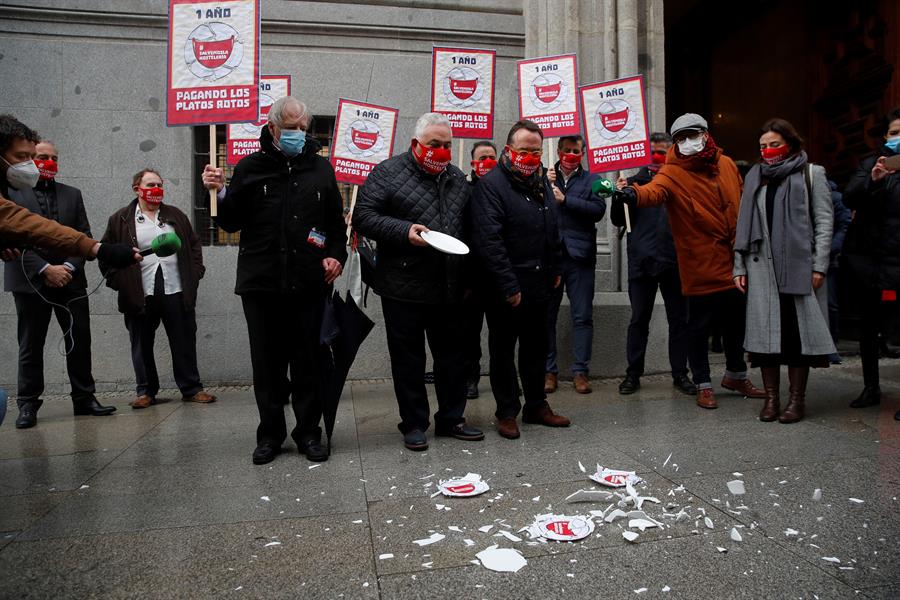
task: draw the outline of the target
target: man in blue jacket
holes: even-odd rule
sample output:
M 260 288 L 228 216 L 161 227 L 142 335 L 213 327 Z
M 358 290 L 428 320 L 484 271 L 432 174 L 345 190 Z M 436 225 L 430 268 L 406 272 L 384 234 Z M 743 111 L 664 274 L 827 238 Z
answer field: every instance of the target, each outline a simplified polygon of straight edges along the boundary
M 581 163 L 584 150 L 584 139 L 579 135 L 559 138 L 557 151 L 559 160 L 547 173 L 551 183 L 562 245 L 562 260 L 561 265 L 562 285 L 557 288 L 550 301 L 547 318 L 549 345 L 545 370 L 545 393 L 556 391 L 558 376 L 556 334 L 556 324 L 564 288 L 569 298 L 573 329 L 573 356 L 572 369 L 576 392 L 584 394 L 592 392 L 589 375 L 593 333 L 593 303 L 596 261 L 596 223 L 602 219 L 606 210 L 606 201 L 592 193 L 591 188 L 597 177 L 584 170 Z

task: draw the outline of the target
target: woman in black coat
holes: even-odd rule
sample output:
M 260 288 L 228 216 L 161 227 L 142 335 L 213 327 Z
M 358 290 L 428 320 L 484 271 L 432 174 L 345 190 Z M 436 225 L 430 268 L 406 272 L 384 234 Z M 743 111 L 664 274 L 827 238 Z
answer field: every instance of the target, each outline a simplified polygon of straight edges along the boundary
M 878 335 L 880 327 L 880 306 L 882 290 L 900 290 L 900 171 L 890 169 L 885 163 L 886 158 L 900 154 L 900 106 L 888 114 L 885 120 L 885 143 L 876 155 L 863 161 L 847 186 L 844 195 L 844 204 L 856 213 L 848 230 L 843 250 L 844 263 L 853 273 L 861 303 L 860 350 L 863 368 L 864 390 L 850 405 L 855 408 L 873 406 L 880 402 L 878 363 Z

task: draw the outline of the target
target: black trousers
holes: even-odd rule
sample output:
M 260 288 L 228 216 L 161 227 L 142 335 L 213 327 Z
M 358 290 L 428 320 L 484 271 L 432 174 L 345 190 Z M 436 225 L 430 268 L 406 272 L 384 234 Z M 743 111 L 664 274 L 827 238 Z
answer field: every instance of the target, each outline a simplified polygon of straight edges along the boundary
M 688 358 L 695 384 L 700 386 L 711 382 L 708 354 L 708 340 L 712 322 L 717 325 L 722 336 L 725 356 L 727 374 L 738 376 L 746 373 L 747 367 L 744 357 L 743 347 L 746 316 L 746 297 L 734 287 L 733 289 L 700 296 L 691 296 L 687 298 L 689 339 L 688 346 Z
M 462 346 L 463 310 L 461 304 L 425 304 L 408 302 L 389 298 L 381 298 L 395 393 L 398 403 L 401 421 L 397 426 L 404 434 L 414 429 L 427 430 L 430 424 L 430 410 L 424 378 L 426 360 L 425 349 L 426 337 L 433 358 L 435 390 L 439 409 L 433 417 L 438 428 L 450 427 L 464 421 L 466 377 Z
M 321 327 L 325 296 L 324 291 L 305 294 L 287 294 L 269 293 L 245 294 L 241 296 L 249 337 L 254 389 L 260 420 L 257 432 L 257 444 L 280 445 L 287 437 L 284 406 L 290 398 L 297 424 L 290 435 L 298 444 L 305 436 L 321 436 L 319 425 L 323 410 L 323 379 L 321 371 L 323 353 L 320 342 Z
M 168 338 L 172 359 L 174 379 L 181 393 L 185 396 L 192 396 L 203 389 L 198 372 L 196 349 L 196 319 L 194 310 L 187 310 L 184 306 L 182 293 L 148 296 L 145 300 L 145 312 L 141 314 L 125 314 L 125 323 L 129 333 L 133 366 L 135 373 L 137 395 L 146 395 L 154 397 L 158 394 L 160 385 L 154 354 L 155 336 L 161 322 Z
M 860 351 L 863 373 L 864 385 L 876 387 L 880 385 L 879 370 L 879 336 L 883 323 L 882 290 L 864 285 L 858 278 L 854 278 L 859 301 L 859 309 L 861 314 L 860 323 Z
M 539 301 L 524 301 L 515 308 L 504 302 L 493 302 L 488 306 L 486 314 L 489 332 L 490 374 L 491 388 L 497 404 L 496 418 L 515 418 L 522 408 L 518 395 L 519 389 L 516 376 L 516 345 L 518 341 L 518 373 L 525 404 L 524 409 L 526 413 L 534 412 L 546 403 L 546 395 L 543 390 L 544 380 L 544 370 L 548 349 L 547 314 L 550 298 Z
M 67 331 L 72 324 L 72 335 L 65 340 L 66 362 L 73 403 L 92 399 L 95 392 L 95 383 L 92 376 L 91 357 L 91 334 L 88 298 L 82 298 L 67 305 L 73 317 L 60 308 L 51 306 L 32 293 L 13 293 L 17 314 L 17 332 L 19 348 L 18 365 L 18 407 L 29 404 L 38 409 L 42 403 L 40 397 L 44 390 L 43 355 L 51 314 L 55 312 L 57 321 L 62 331 Z M 75 290 L 68 288 L 47 288 L 41 292 L 49 301 L 62 305 L 85 294 L 85 290 Z
M 646 349 L 649 335 L 649 327 L 654 307 L 657 289 L 662 292 L 668 325 L 668 354 L 672 377 L 678 377 L 687 375 L 687 359 L 688 337 L 686 300 L 681 291 L 681 283 L 677 269 L 668 269 L 657 276 L 647 276 L 630 279 L 628 291 L 632 313 L 627 332 L 626 351 L 627 364 L 626 374 L 638 377 L 644 374 Z
M 485 299 L 483 293 L 476 290 L 463 302 L 463 348 L 466 380 L 472 382 L 478 382 L 480 378 L 482 353 L 481 344 L 481 335 L 485 314 Z

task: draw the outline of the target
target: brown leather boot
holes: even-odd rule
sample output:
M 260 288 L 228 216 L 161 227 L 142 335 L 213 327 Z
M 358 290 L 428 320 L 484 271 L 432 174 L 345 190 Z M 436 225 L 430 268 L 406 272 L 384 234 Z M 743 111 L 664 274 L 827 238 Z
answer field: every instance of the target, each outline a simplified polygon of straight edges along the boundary
M 545 373 L 544 388 L 544 393 L 552 393 L 556 391 L 558 387 L 558 375 L 555 373 L 551 373 L 547 372 L 549 373 Z
M 148 395 L 140 395 L 136 399 L 129 403 L 133 409 L 143 409 L 155 404 L 155 399 Z
M 217 398 L 213 395 L 201 390 L 201 391 L 197 393 L 192 396 L 183 396 L 182 400 L 188 402 L 203 403 L 210 403 L 215 402 Z
M 789 366 L 788 371 L 790 396 L 786 409 L 781 414 L 778 419 L 780 423 L 786 424 L 798 422 L 804 418 L 805 410 L 805 394 L 809 372 L 809 367 L 793 367 Z
M 568 427 L 571 423 L 570 419 L 560 415 L 556 415 L 546 403 L 532 413 L 527 413 L 523 411 L 522 418 L 523 423 L 536 424 L 540 424 L 551 427 Z
M 581 373 L 579 373 L 574 376 L 574 382 L 575 391 L 580 394 L 588 394 L 592 392 L 592 387 L 590 381 L 586 375 Z
M 496 428 L 501 436 L 508 439 L 516 439 L 520 437 L 520 432 L 515 418 L 509 417 L 497 419 Z
M 760 421 L 767 422 L 775 421 L 779 417 L 780 403 L 780 367 L 776 366 L 760 368 L 761 374 L 766 394 L 763 408 L 759 415 Z
M 746 397 L 753 398 L 766 398 L 766 393 L 765 391 L 755 387 L 749 379 L 750 378 L 740 379 L 734 379 L 726 376 L 721 380 L 721 386 L 725 389 L 739 393 Z

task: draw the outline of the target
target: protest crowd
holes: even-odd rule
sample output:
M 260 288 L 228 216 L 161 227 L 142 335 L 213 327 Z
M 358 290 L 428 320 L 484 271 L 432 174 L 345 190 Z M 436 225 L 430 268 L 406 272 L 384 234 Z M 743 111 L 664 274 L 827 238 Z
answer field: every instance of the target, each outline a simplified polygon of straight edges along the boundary
M 797 422 L 816 406 L 805 398 L 810 371 L 838 361 L 826 285 L 837 254 L 864 305 L 860 341 L 865 386 L 851 408 L 877 405 L 881 291 L 900 287 L 900 164 L 900 108 L 884 117 L 884 146 L 860 165 L 838 202 L 824 168 L 809 161 L 800 135 L 788 121 L 773 117 L 758 132 L 760 161 L 743 174 L 716 144 L 705 117 L 688 112 L 649 137 L 653 162 L 614 185 L 584 168 L 585 140 L 581 135 L 561 136 L 549 157 L 541 127 L 526 119 L 512 125 L 502 150 L 486 139 L 473 145 L 469 175 L 452 164 L 452 123 L 440 112 L 421 115 L 408 149 L 376 165 L 362 186 L 352 212 L 345 215 L 332 166 L 306 132 L 311 116 L 303 102 L 288 95 L 274 102 L 260 136 L 260 150 L 242 159 L 228 182 L 222 169 L 207 165 L 201 181 L 217 195 L 219 227 L 242 232 L 235 292 L 241 296 L 249 337 L 254 390 L 260 417 L 253 463 L 265 464 L 277 457 L 288 434 L 284 406 L 291 403 L 297 422 L 291 434 L 300 452 L 315 462 L 329 458 L 320 427 L 324 398 L 322 332 L 330 290 L 348 259 L 348 233 L 375 242 L 374 265 L 367 279 L 381 300 L 404 446 L 411 450 L 426 450 L 432 418 L 435 435 L 477 442 L 486 434 L 465 420 L 466 399 L 478 398 L 483 320 L 488 328 L 488 372 L 499 436 L 518 439 L 521 422 L 563 428 L 571 423 L 546 400 L 558 388 L 557 352 L 571 351 L 575 392 L 589 394 L 597 223 L 607 214 L 628 238 L 630 321 L 627 339 L 627 370 L 618 390 L 623 396 L 639 390 L 656 290 L 662 292 L 668 324 L 672 384 L 706 410 L 718 407 L 708 355 L 711 327 L 720 331 L 726 360 L 720 384 L 725 391 L 761 400 L 760 421 Z M 0 116 L 0 245 L 6 265 L 4 283 L 16 300 L 19 350 L 16 428 L 35 427 L 43 390 L 43 349 L 52 313 L 63 330 L 76 332 L 66 357 L 74 414 L 102 416 L 116 411 L 97 402 L 91 370 L 90 325 L 85 260 L 98 259 L 107 285 L 115 290 L 129 335 L 135 376 L 134 410 L 153 406 L 160 386 L 152 349 L 159 323 L 167 330 L 175 378 L 184 400 L 206 404 L 217 399 L 204 391 L 197 362 L 195 306 L 204 269 L 201 247 L 187 215 L 165 202 L 164 176 L 147 167 L 132 178 L 133 199 L 110 217 L 100 242 L 93 241 L 80 190 L 55 180 L 60 158 L 57 147 L 9 114 Z M 569 297 L 574 331 L 571 349 L 556 348 L 556 321 L 563 293 Z M 467 244 L 470 253 L 450 253 L 427 241 L 436 232 Z M 431 415 L 426 384 L 426 340 L 432 356 L 437 412 Z M 787 387 L 782 394 L 781 367 L 787 366 Z M 844 247 L 833 247 L 837 231 Z M 847 224 L 844 205 L 854 214 Z

